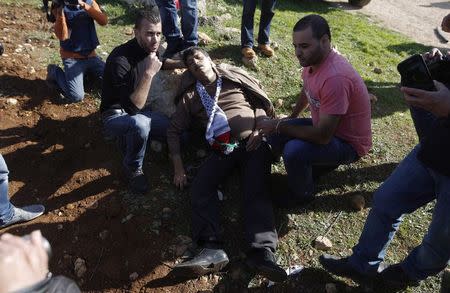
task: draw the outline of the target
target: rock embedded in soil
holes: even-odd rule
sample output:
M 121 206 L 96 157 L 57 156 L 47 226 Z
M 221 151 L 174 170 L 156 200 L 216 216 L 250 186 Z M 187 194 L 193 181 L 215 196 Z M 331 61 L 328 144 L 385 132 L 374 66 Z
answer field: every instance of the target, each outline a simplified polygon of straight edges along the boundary
M 318 236 L 315 240 L 314 243 L 314 247 L 319 250 L 328 250 L 332 248 L 332 242 L 326 237 L 322 236 Z
M 83 277 L 87 271 L 86 261 L 80 258 L 77 258 L 74 264 L 74 271 L 75 275 L 79 278 Z
M 133 273 L 129 275 L 129 279 L 132 281 L 138 280 L 137 279 L 139 276 L 137 272 L 133 272 Z
M 373 69 L 373 72 L 377 74 L 381 74 L 382 73 L 382 69 L 381 68 L 377 68 L 377 67 Z
M 18 104 L 18 100 L 13 98 L 7 98 L 6 101 L 7 104 L 10 105 L 16 105 Z
M 361 195 L 353 195 L 351 199 L 351 205 L 354 210 L 360 211 L 364 209 L 365 205 L 365 198 Z
M 338 292 L 336 285 L 333 283 L 328 283 L 325 285 L 325 289 L 326 293 L 334 293 Z

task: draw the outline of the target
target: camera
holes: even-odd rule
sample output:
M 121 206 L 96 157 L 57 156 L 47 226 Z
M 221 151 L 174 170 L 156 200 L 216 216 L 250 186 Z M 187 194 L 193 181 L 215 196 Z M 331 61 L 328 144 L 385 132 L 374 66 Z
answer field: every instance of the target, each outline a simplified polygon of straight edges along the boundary
M 416 54 L 399 63 L 397 68 L 401 76 L 401 85 L 403 86 L 421 89 L 430 91 L 435 90 L 433 79 L 443 83 L 448 86 L 450 83 L 450 59 L 447 55 L 441 59 L 425 60 L 420 54 Z

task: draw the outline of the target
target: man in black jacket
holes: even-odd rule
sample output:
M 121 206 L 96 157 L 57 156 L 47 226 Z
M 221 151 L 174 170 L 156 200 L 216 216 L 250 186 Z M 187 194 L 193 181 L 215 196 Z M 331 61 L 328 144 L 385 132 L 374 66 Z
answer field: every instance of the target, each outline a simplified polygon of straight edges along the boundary
M 123 162 L 131 191 L 138 193 L 145 193 L 148 189 L 148 183 L 142 168 L 148 139 L 158 137 L 164 140 L 166 131 L 169 121 L 167 117 L 160 113 L 154 112 L 150 109 L 148 97 L 154 76 L 160 69 L 162 64 L 157 55 L 161 34 L 161 22 L 158 9 L 155 5 L 151 9 L 139 11 L 135 23 L 134 33 L 135 38 L 115 48 L 107 58 L 104 74 L 102 93 L 102 101 L 100 107 L 104 128 L 108 136 L 117 137 L 121 150 L 124 156 Z
M 321 255 L 320 261 L 324 268 L 335 274 L 355 278 L 362 278 L 378 276 L 386 283 L 400 286 L 417 285 L 419 281 L 436 274 L 445 268 L 450 258 L 450 103 L 450 90 L 442 83 L 435 81 L 436 91 L 426 91 L 418 89 L 401 87 L 406 101 L 411 107 L 411 113 L 419 138 L 419 143 L 398 166 L 390 176 L 374 194 L 372 207 L 357 245 L 353 249 L 353 253 L 350 257 L 340 258 L 329 255 Z M 402 221 L 404 215 L 408 214 L 436 199 L 432 220 L 427 233 L 419 246 L 415 247 L 401 263 L 395 264 L 382 269 L 382 264 L 389 244 Z M 439 51 L 433 49 L 434 57 L 442 57 Z

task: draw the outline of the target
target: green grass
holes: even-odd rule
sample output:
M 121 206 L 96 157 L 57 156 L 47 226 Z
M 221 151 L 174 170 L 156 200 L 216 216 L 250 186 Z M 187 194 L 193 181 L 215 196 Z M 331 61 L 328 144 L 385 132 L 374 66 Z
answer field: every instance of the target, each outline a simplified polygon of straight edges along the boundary
M 259 70 L 250 72 L 260 80 L 273 101 L 280 99 L 284 101 L 283 106 L 277 109 L 278 113 L 290 113 L 290 108 L 301 88 L 300 68 L 292 47 L 291 30 L 299 18 L 311 13 L 320 13 L 330 22 L 333 44 L 353 65 L 365 80 L 370 92 L 379 98 L 372 111 L 373 147 L 369 154 L 357 163 L 342 167 L 318 181 L 318 199 L 305 209 L 283 210 L 277 212 L 280 241 L 277 256 L 282 264 L 302 263 L 307 268 L 320 269 L 317 259 L 321 252 L 312 247 L 311 240 L 324 233 L 325 229 L 342 210 L 342 213 L 327 236 L 334 242 L 331 254 L 348 255 L 350 248 L 357 242 L 369 209 L 354 213 L 350 207 L 350 197 L 354 194 L 362 194 L 370 204 L 371 196 L 417 141 L 408 110 L 397 87 L 400 78 L 395 66 L 407 56 L 430 49 L 405 37 L 380 27 L 361 15 L 353 15 L 331 7 L 321 2 L 285 0 L 279 1 L 271 29 L 271 40 L 280 45 L 274 58 L 259 58 Z M 239 37 L 238 33 L 225 38 L 221 32 L 223 26 L 240 29 L 241 1 L 235 0 L 208 1 L 208 16 L 231 14 L 231 19 L 225 21 L 218 26 L 208 25 L 200 27 L 200 31 L 208 34 L 215 41 L 206 47 L 215 61 L 231 63 L 241 67 Z M 116 46 L 131 38 L 127 33 L 132 27 L 133 7 L 128 7 L 118 0 L 99 1 L 109 15 L 110 23 L 105 27 L 97 26 L 101 46 L 98 51 L 103 58 Z M 386 258 L 387 262 L 397 262 L 403 259 L 412 248 L 420 243 L 430 221 L 433 203 L 407 216 L 389 250 Z M 178 214 L 188 217 L 189 213 L 186 197 L 178 197 L 178 192 L 170 185 L 171 173 L 167 161 L 156 162 L 164 166 L 166 181 L 159 184 L 155 197 L 162 193 L 167 201 L 180 210 Z M 341 278 L 333 279 L 319 270 L 319 273 L 307 274 L 301 278 L 300 284 L 309 288 L 315 292 L 324 291 L 324 282 L 337 282 L 341 285 L 355 288 L 356 284 Z M 437 292 L 439 288 L 439 277 L 431 277 L 418 288 L 411 288 L 404 292 Z M 31 0 L 0 0 L 1 5 L 32 5 L 39 8 L 39 3 Z M 228 199 L 224 213 L 229 217 L 235 217 L 237 206 Z M 239 235 L 231 239 L 228 249 L 234 252 L 241 240 Z M 226 196 L 235 197 L 239 190 L 229 182 Z M 142 202 L 129 201 L 132 213 L 138 212 Z M 238 224 L 227 222 L 225 230 L 242 229 Z M 178 232 L 186 232 L 187 220 L 174 229 Z M 54 49 L 47 60 L 58 60 L 58 50 Z M 284 173 L 282 164 L 273 165 L 273 172 Z M 259 22 L 259 11 L 256 12 L 255 28 Z M 381 68 L 381 74 L 374 73 L 374 68 Z M 155 212 L 151 208 L 143 213 Z M 151 201 L 143 206 L 152 206 Z

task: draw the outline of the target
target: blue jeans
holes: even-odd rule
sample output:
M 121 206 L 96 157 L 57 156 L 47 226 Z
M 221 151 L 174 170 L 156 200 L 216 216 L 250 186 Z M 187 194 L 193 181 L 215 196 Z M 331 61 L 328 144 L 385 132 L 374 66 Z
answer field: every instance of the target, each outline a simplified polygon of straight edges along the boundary
M 13 205 L 10 203 L 8 195 L 8 176 L 9 172 L 5 161 L 3 157 L 0 153 L 0 224 L 2 224 L 10 220 L 13 216 Z
M 166 131 L 169 124 L 169 119 L 163 114 L 156 112 L 152 112 L 149 110 L 143 110 L 140 114 L 130 115 L 124 111 L 121 113 L 116 113 L 103 118 L 104 129 L 107 136 L 116 137 L 120 149 L 124 156 L 123 163 L 127 172 L 131 172 L 142 168 L 147 144 L 149 138 L 158 140 L 165 141 L 166 137 Z
M 197 46 L 198 42 L 198 36 L 197 32 L 198 28 L 198 17 L 197 0 L 180 0 L 181 10 L 181 33 L 178 27 L 178 19 L 177 12 L 174 0 L 155 0 L 159 8 L 162 24 L 162 32 L 166 39 L 168 45 L 166 51 L 169 54 L 173 54 L 191 46 Z
M 85 59 L 79 59 L 69 58 L 63 59 L 64 71 L 58 66 L 53 72 L 49 72 L 49 79 L 55 80 L 69 102 L 80 102 L 84 97 L 84 84 L 83 82 L 84 74 L 88 72 L 94 74 L 96 78 L 102 79 L 105 64 L 98 56 Z
M 313 197 L 314 193 L 314 186 L 313 177 L 314 173 L 320 170 L 330 169 L 331 170 L 342 164 L 349 164 L 359 159 L 358 155 L 352 146 L 346 142 L 334 136 L 329 144 L 321 145 L 290 137 L 280 135 L 273 137 L 269 140 L 275 152 L 282 149 L 282 154 L 288 178 L 288 183 L 290 191 L 289 195 L 281 195 L 283 198 L 279 204 L 288 206 L 292 204 L 301 203 Z M 312 124 L 312 120 L 307 118 L 290 119 L 287 123 L 294 125 L 308 126 Z
M 243 9 L 241 25 L 241 47 L 248 47 L 252 48 L 254 40 L 253 32 L 254 24 L 254 16 L 256 8 L 257 0 L 243 0 Z M 261 13 L 259 29 L 258 38 L 258 44 L 269 44 L 270 28 L 271 21 L 274 15 L 274 8 L 277 0 L 261 0 Z
M 412 150 L 374 194 L 373 204 L 358 243 L 353 249 L 353 254 L 349 259 L 352 266 L 361 273 L 371 275 L 375 274 L 380 264 L 384 259 L 388 247 L 405 215 L 410 213 L 436 199 L 432 220 L 427 233 L 423 239 L 421 244 L 414 249 L 400 265 L 411 279 L 420 280 L 437 273 L 445 268 L 450 258 L 450 177 L 438 173 L 428 168 L 417 159 L 417 154 L 420 148 L 420 143 Z M 433 120 L 428 112 L 411 109 L 412 114 L 418 133 L 421 137 L 426 135 L 427 124 Z

